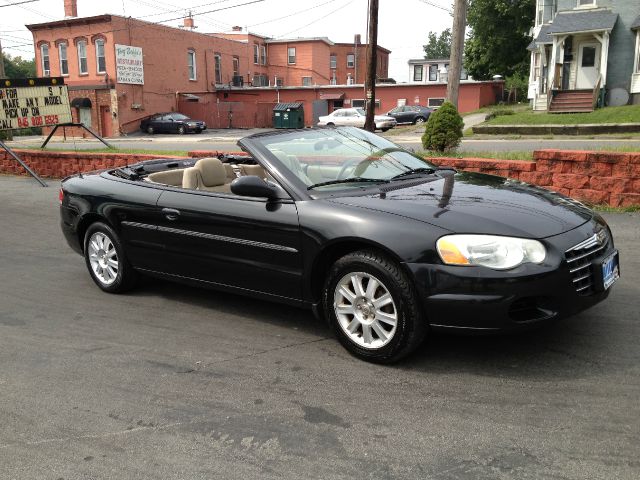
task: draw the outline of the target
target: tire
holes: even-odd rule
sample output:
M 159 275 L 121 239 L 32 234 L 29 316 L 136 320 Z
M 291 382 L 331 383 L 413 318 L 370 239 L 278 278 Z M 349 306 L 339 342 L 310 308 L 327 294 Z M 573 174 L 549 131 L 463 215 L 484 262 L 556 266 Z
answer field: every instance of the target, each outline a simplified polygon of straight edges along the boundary
M 84 255 L 86 265 L 93 280 L 103 291 L 111 293 L 120 293 L 129 290 L 135 285 L 137 278 L 137 273 L 127 260 L 121 241 L 111 227 L 101 222 L 96 222 L 87 229 L 84 240 Z
M 200 134 L 204 131 L 202 129 L 198 129 L 196 130 L 195 131 L 196 134 Z
M 349 254 L 337 260 L 328 273 L 323 294 L 323 308 L 325 316 L 341 344 L 351 353 L 360 359 L 376 363 L 390 364 L 399 360 L 414 351 L 424 340 L 428 328 L 413 285 L 396 262 L 375 251 L 365 250 Z M 355 284 L 360 284 L 359 291 Z
M 179 125 L 181 126 L 178 126 L 177 131 L 178 134 L 182 135 L 186 133 L 186 129 L 183 125 Z
M 389 130 L 391 128 L 384 127 L 386 128 L 383 128 L 379 129 L 383 132 L 385 132 Z
M 152 126 L 148 126 L 146 129 L 146 132 L 151 135 L 153 135 L 155 132 L 154 128 Z
M 416 124 L 421 124 L 425 123 L 426 119 L 423 117 L 417 117 L 414 121 L 413 123 Z
M 331 122 L 330 122 L 326 124 L 326 126 L 331 127 L 335 127 L 335 124 Z

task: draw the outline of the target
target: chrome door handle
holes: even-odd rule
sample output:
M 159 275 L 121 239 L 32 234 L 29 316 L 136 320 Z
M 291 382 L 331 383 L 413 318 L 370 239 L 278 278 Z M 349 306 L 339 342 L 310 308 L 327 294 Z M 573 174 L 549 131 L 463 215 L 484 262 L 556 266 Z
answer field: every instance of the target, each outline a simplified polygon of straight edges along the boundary
M 180 211 L 176 209 L 168 208 L 164 208 L 163 207 L 162 212 L 168 220 L 177 220 L 180 215 Z

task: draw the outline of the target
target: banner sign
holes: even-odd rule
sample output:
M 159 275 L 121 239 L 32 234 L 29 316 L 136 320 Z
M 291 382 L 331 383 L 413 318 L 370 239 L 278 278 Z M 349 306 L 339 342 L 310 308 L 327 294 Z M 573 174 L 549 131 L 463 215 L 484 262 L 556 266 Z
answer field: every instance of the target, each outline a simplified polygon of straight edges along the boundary
M 53 77 L 49 78 L 15 79 L 0 79 L 0 130 L 18 129 L 34 127 L 52 126 L 63 123 L 71 123 L 72 119 L 67 88 L 62 77 Z
M 135 84 L 144 85 L 143 57 L 142 48 L 117 44 L 115 45 L 116 61 L 116 69 L 117 83 L 128 84 Z

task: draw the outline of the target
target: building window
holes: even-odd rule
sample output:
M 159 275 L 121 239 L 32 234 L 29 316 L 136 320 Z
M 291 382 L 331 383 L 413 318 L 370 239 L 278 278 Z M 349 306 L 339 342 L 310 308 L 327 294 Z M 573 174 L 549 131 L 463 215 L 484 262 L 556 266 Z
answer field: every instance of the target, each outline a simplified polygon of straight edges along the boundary
M 189 52 L 188 50 L 188 70 L 189 80 L 195 80 L 197 79 L 196 62 L 196 55 L 195 51 L 190 50 Z
M 261 63 L 262 65 L 266 65 L 267 63 L 267 53 L 265 44 L 260 46 L 261 56 Z
M 214 57 L 214 69 L 215 77 L 214 75 L 215 80 L 214 80 L 216 84 L 222 84 L 221 62 L 221 55 L 219 54 L 215 54 Z
M 595 67 L 596 51 L 596 47 L 590 47 L 584 46 L 582 52 L 582 58 L 581 67 Z
M 429 65 L 429 81 L 437 81 L 438 79 L 438 65 L 436 64 L 431 64 L 433 65 Z
M 536 25 L 540 25 L 543 23 L 544 17 L 544 8 L 547 0 L 537 0 L 537 6 Z
M 253 47 L 253 63 L 255 64 L 259 64 L 259 46 L 258 44 L 254 44 Z
M 302 77 L 302 86 L 312 86 L 312 77 L 311 77 L 305 76 L 307 77 Z
M 413 81 L 420 82 L 423 80 L 423 65 L 416 65 L 415 64 L 414 69 Z
M 289 47 L 288 50 L 288 64 L 295 64 L 296 62 L 296 48 L 294 47 Z
M 347 54 L 347 68 L 354 68 L 355 66 L 355 55 L 353 54 Z
M 95 43 L 97 66 L 97 73 L 106 73 L 106 68 L 105 47 L 105 43 L 103 39 L 98 39 Z
M 239 66 L 240 62 L 239 57 L 235 56 L 234 55 L 232 64 L 233 66 L 233 76 L 238 76 L 239 74 Z
M 49 77 L 51 73 L 50 68 L 49 45 L 43 44 L 40 48 L 41 56 L 41 60 L 43 75 L 45 77 Z
M 438 108 L 439 107 L 444 103 L 445 99 L 446 98 L 430 98 L 429 97 L 427 106 L 430 107 Z
M 60 43 L 58 47 L 59 51 L 60 75 L 65 76 L 69 74 L 68 66 L 67 51 L 67 43 Z
M 468 74 L 467 70 L 463 67 L 461 67 L 460 78 L 460 80 L 468 80 Z
M 596 0 L 578 0 L 577 6 L 580 7 L 585 7 L 596 6 Z
M 87 55 L 87 43 L 84 41 L 79 41 L 77 44 L 77 50 L 79 70 L 79 74 L 83 75 L 84 74 L 88 74 Z
M 332 69 L 336 69 L 337 67 L 337 57 L 335 54 L 331 54 L 333 55 L 330 55 L 330 68 Z
M 283 80 L 282 78 L 276 77 L 276 81 L 275 83 L 277 87 L 282 87 L 284 85 Z

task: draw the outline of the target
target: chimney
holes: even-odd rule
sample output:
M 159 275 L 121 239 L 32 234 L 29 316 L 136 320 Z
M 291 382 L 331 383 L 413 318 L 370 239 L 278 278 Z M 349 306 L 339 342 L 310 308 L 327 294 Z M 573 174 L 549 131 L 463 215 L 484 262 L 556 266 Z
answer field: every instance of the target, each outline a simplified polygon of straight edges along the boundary
M 64 7 L 65 17 L 76 17 L 78 16 L 77 11 L 77 0 L 64 0 Z
M 233 26 L 232 29 L 233 32 L 242 32 L 242 27 L 240 26 Z
M 354 42 L 356 45 L 360 45 L 361 43 L 361 35 L 359 34 L 355 34 L 354 38 Z
M 183 26 L 185 29 L 189 29 L 193 30 L 195 28 L 194 24 L 194 20 L 192 16 L 191 12 L 189 12 L 189 16 L 184 18 L 184 21 Z

